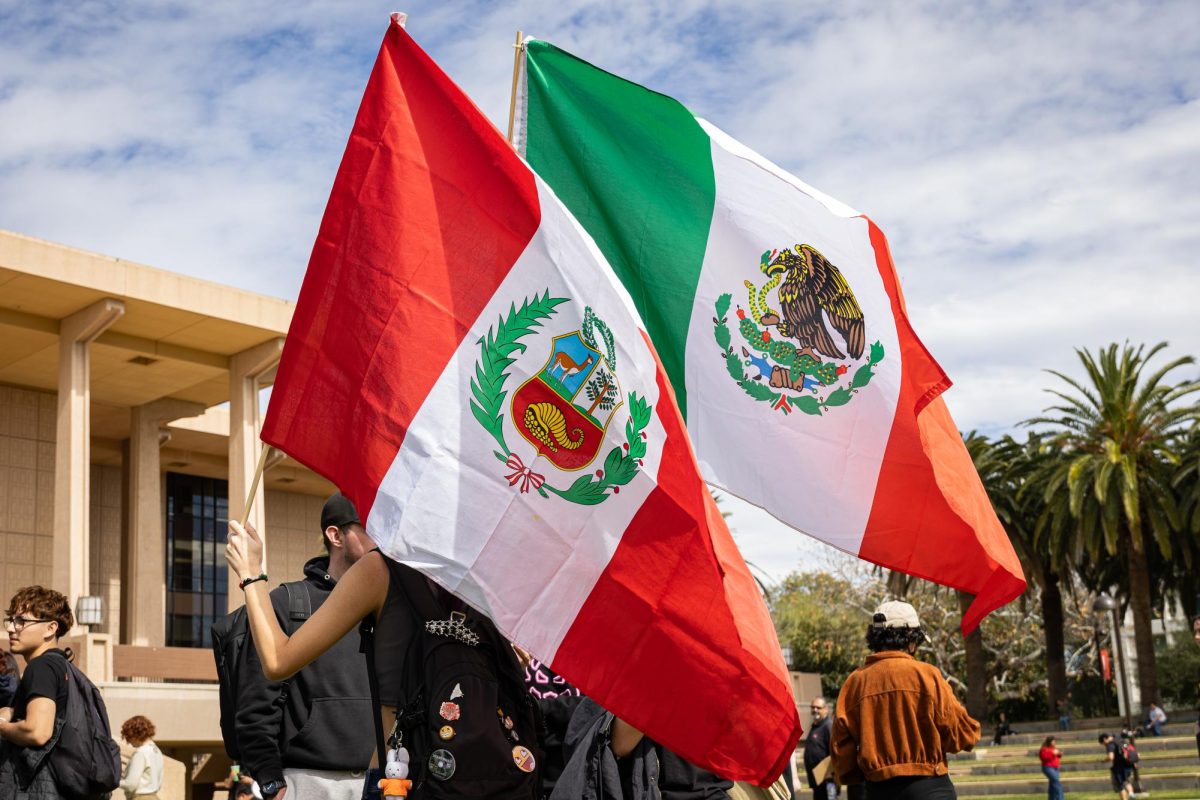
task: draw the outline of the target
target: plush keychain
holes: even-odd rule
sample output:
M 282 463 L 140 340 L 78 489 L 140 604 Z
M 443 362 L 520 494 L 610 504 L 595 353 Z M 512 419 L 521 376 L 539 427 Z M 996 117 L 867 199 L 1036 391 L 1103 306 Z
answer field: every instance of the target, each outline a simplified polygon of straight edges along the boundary
M 385 777 L 379 780 L 378 784 L 384 798 L 401 797 L 406 797 L 413 781 L 408 780 L 410 756 L 406 748 L 402 746 L 397 749 L 388 750 L 387 761 L 384 773 Z

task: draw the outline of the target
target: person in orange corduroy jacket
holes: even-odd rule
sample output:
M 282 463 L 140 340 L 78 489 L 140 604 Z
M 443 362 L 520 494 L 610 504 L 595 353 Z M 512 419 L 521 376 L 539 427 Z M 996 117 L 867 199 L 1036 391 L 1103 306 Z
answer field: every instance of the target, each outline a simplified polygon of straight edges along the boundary
M 912 656 L 926 637 L 915 609 L 909 603 L 895 601 L 883 603 L 874 614 L 867 633 L 867 643 L 872 652 L 864 665 L 849 676 L 839 693 L 831 743 L 832 766 L 841 785 L 866 782 L 868 800 L 947 800 L 957 797 L 946 766 L 946 754 L 971 750 L 980 738 L 980 724 L 971 718 L 937 668 Z

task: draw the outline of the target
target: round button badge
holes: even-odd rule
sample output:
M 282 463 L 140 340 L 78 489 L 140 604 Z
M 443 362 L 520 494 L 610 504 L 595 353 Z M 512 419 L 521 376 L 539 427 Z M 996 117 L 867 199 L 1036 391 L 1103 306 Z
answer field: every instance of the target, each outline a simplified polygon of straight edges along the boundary
M 430 755 L 428 761 L 428 768 L 431 775 L 438 780 L 444 781 L 450 778 L 454 775 L 456 768 L 456 763 L 454 755 L 447 750 L 443 749 L 436 749 Z
M 515 765 L 522 771 L 528 773 L 533 772 L 536 767 L 536 761 L 532 753 L 528 748 L 519 745 L 512 748 L 512 754 Z

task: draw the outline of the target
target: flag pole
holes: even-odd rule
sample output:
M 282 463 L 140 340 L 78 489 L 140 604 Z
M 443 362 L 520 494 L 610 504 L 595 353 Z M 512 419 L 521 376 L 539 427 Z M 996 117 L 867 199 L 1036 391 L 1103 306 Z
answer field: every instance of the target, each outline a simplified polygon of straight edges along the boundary
M 273 448 L 270 446 L 263 444 L 254 474 L 252 478 L 251 484 L 245 505 L 242 521 L 242 525 L 245 526 L 250 516 L 253 504 L 261 478 L 264 472 L 269 453 Z
M 507 139 L 511 146 L 513 141 L 516 105 L 520 66 L 520 59 L 523 49 L 523 32 L 518 30 L 516 35 L 512 81 L 507 134 Z

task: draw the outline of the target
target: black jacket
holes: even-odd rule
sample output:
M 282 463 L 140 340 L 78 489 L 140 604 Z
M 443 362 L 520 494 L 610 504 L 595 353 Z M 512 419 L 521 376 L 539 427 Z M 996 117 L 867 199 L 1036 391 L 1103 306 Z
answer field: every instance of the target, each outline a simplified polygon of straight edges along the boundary
M 830 755 L 830 746 L 832 722 L 832 717 L 828 715 L 820 722 L 815 724 L 809 732 L 805 743 L 804 754 L 804 764 L 809 787 L 813 789 L 819 788 L 814 778 L 813 770 L 823 759 Z M 825 783 L 832 782 L 833 778 L 833 770 L 829 769 Z
M 373 713 L 365 658 L 360 651 L 360 639 L 357 629 L 352 629 L 328 651 L 285 682 L 271 682 L 265 677 L 250 634 L 242 651 L 245 662 L 239 670 L 238 705 L 236 721 L 242 767 L 260 783 L 281 779 L 284 766 L 328 770 L 365 770 L 375 747 Z M 305 579 L 292 585 L 308 589 L 313 614 L 330 594 L 336 582 L 327 574 L 328 556 L 310 559 L 304 567 Z M 270 593 L 273 607 L 283 629 L 291 634 L 301 623 L 289 619 L 287 590 L 281 585 Z
M 563 741 L 563 751 L 566 758 L 566 765 L 555 784 L 549 800 L 663 800 L 658 785 L 659 765 L 657 755 L 650 740 L 643 738 L 630 755 L 618 762 L 609 746 L 613 716 L 593 701 L 586 698 L 574 708 Z

